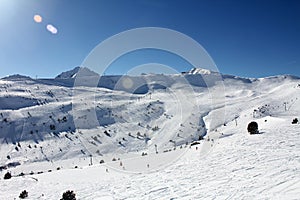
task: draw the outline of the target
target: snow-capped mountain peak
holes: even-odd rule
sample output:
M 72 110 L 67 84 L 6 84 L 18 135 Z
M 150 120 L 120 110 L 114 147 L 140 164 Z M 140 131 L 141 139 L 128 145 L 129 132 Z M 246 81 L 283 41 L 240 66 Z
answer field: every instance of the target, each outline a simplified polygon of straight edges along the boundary
M 62 73 L 55 77 L 55 79 L 72 79 L 76 78 L 77 75 L 80 71 L 80 75 L 83 76 L 97 76 L 99 75 L 95 72 L 85 67 L 80 67 L 78 66 L 71 70 L 64 72 L 62 72 Z
M 56 79 L 60 79 L 75 78 L 76 76 L 76 75 L 80 69 L 80 67 L 75 67 L 74 69 L 64 72 L 63 72 L 54 78 Z
M 207 75 L 215 73 L 217 73 L 212 71 L 211 70 L 199 68 L 192 68 L 191 70 L 186 73 L 187 74 L 193 75 L 198 74 Z

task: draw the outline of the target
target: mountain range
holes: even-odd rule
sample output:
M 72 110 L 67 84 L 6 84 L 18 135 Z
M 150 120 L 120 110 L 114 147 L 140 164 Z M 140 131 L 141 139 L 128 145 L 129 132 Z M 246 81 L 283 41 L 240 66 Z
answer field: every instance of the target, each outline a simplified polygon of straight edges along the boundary
M 14 188 L 1 181 L 1 187 L 13 193 L 0 192 L 0 196 L 9 199 L 16 197 L 17 189 L 26 181 L 32 190 L 33 199 L 44 198 L 39 190 L 34 189 L 35 185 L 44 190 L 46 199 L 58 199 L 57 194 L 51 194 L 51 190 L 60 191 L 59 186 L 44 186 L 52 181 L 60 183 L 59 177 L 66 177 L 63 183 L 70 186 L 68 180 L 72 180 L 72 184 L 81 194 L 81 199 L 96 199 L 100 197 L 92 191 L 98 188 L 103 196 L 107 195 L 107 199 L 128 199 L 132 197 L 139 199 L 176 199 L 196 199 L 190 191 L 201 197 L 219 197 L 250 198 L 258 196 L 264 198 L 296 198 L 300 191 L 299 124 L 292 124 L 293 119 L 300 117 L 300 77 L 284 75 L 262 78 L 245 78 L 222 74 L 204 69 L 193 68 L 188 72 L 177 74 L 145 74 L 138 76 L 102 76 L 86 68 L 77 67 L 61 74 L 52 79 L 35 79 L 20 75 L 13 75 L 0 79 L 0 162 L 1 176 L 8 170 L 16 177 L 11 180 L 18 188 Z M 248 135 L 247 124 L 252 121 L 258 122 L 260 135 Z M 103 181 L 88 175 L 80 181 L 73 178 L 88 173 L 96 173 L 97 169 L 100 173 L 94 177 L 104 177 Z M 118 176 L 127 184 L 131 185 L 126 193 L 119 193 L 126 191 L 124 186 L 113 178 Z M 168 173 L 175 184 L 165 181 L 169 184 L 163 188 L 163 180 L 169 180 Z M 29 178 L 35 177 L 43 182 L 34 183 Z M 140 182 L 148 182 L 143 188 L 137 189 Z M 198 185 L 195 176 L 204 178 Z M 109 184 L 113 190 L 105 189 L 104 184 Z M 149 172 L 153 172 L 146 175 L 131 175 Z M 102 189 L 89 185 L 100 184 Z M 77 172 L 71 171 L 76 167 L 82 171 Z M 158 172 L 164 178 L 159 181 Z M 242 184 L 245 189 L 239 191 Z M 82 184 L 86 181 L 91 183 Z

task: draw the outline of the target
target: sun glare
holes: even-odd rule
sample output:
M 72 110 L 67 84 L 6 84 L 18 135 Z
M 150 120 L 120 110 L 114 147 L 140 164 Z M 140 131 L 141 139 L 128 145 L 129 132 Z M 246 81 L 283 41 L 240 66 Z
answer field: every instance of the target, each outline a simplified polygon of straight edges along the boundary
M 42 21 L 42 17 L 39 15 L 34 15 L 34 18 L 33 18 L 36 23 L 41 23 Z
M 46 27 L 48 31 L 52 33 L 53 34 L 57 34 L 58 31 L 56 27 L 51 24 L 48 24 Z

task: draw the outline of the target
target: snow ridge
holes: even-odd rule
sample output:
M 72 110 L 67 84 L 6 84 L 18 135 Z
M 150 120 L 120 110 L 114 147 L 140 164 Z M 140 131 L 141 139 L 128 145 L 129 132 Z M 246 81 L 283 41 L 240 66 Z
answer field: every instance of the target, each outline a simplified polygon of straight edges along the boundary
M 147 75 L 139 77 L 121 76 L 102 77 L 101 87 L 92 88 L 86 86 L 72 87 L 71 83 L 82 68 L 75 69 L 61 74 L 56 79 L 34 80 L 18 75 L 0 80 L 0 177 L 9 171 L 13 174 L 12 180 L 0 180 L 0 197 L 4 199 L 18 198 L 20 188 L 28 190 L 31 199 L 59 199 L 63 190 L 71 189 L 75 191 L 79 199 L 98 199 L 104 196 L 108 199 L 233 199 L 297 199 L 300 191 L 300 168 L 299 164 L 300 146 L 299 138 L 300 134 L 299 124 L 291 124 L 292 120 L 300 117 L 300 83 L 297 77 L 284 76 L 256 79 L 248 79 L 225 75 L 220 83 L 216 78 L 218 73 L 200 69 L 193 69 L 188 75 Z M 249 135 L 246 129 L 250 121 L 257 121 L 260 134 Z M 90 72 L 86 75 L 97 75 Z
M 98 76 L 100 75 L 96 73 L 89 69 L 85 67 L 75 67 L 74 69 L 64 72 L 63 72 L 54 78 L 57 79 L 72 79 L 76 78 L 77 75 L 80 71 L 80 76 Z

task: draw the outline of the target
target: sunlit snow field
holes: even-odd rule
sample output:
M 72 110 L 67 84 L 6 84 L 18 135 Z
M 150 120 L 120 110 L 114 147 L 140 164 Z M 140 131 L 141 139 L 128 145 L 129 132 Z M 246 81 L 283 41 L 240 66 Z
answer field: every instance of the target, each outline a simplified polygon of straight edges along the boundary
M 223 76 L 223 81 L 216 80 L 214 73 L 179 75 L 145 75 L 148 88 L 141 87 L 139 93 L 131 94 L 126 89 L 112 90 L 115 77 L 108 78 L 100 88 L 81 87 L 75 88 L 71 87 L 73 78 L 65 79 L 34 80 L 22 77 L 13 77 L 0 80 L 0 134 L 1 144 L 0 153 L 1 159 L 0 166 L 18 162 L 19 166 L 6 168 L 0 172 L 0 199 L 17 199 L 21 191 L 28 190 L 28 199 L 60 199 L 65 190 L 73 190 L 76 194 L 77 199 L 299 199 L 300 189 L 300 131 L 299 124 L 291 124 L 292 120 L 300 117 L 299 99 L 300 95 L 299 78 L 290 76 L 281 76 L 258 79 L 250 79 L 231 76 Z M 247 131 L 247 124 L 252 121 L 258 122 L 260 134 L 250 135 Z M 195 84 L 202 75 L 212 80 L 209 84 Z M 14 176 L 8 180 L 2 179 L 8 170 Z M 204 135 L 204 140 L 200 140 L 198 145 L 190 145 L 200 138 Z M 140 81 L 139 77 L 131 80 Z M 17 176 L 23 172 L 25 176 Z

